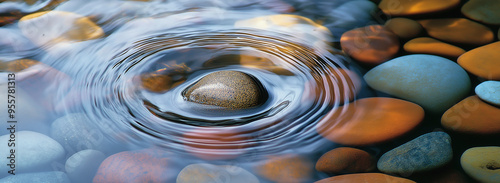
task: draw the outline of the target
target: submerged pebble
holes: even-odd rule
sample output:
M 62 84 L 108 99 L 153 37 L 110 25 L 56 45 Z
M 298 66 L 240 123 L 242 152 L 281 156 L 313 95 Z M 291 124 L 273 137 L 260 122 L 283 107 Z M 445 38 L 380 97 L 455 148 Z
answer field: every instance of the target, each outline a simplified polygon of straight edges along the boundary
M 380 173 L 358 173 L 356 174 L 349 174 L 336 176 L 320 180 L 315 182 L 316 183 L 415 183 L 414 181 L 407 179 L 393 176 Z
M 411 0 L 383 0 L 379 3 L 379 7 L 385 14 L 393 16 L 401 16 L 422 15 L 426 15 L 445 11 L 450 9 L 460 4 L 460 0 L 438 0 L 440 1 L 432 0 L 421 0 L 417 1 Z
M 204 163 L 199 163 L 197 164 L 192 164 L 187 166 L 183 169 L 181 171 L 177 177 L 176 183 L 213 183 L 217 182 L 232 183 L 238 183 L 242 181 L 249 183 L 260 183 L 257 177 L 251 173 L 244 169 L 236 166 L 226 165 L 216 165 Z
M 420 37 L 411 40 L 404 44 L 404 50 L 410 53 L 419 54 L 428 54 L 446 57 L 449 58 L 457 58 L 465 52 L 462 48 L 446 43 L 440 41 L 432 38 L 426 37 Z
M 464 133 L 479 134 L 500 134 L 500 108 L 496 107 L 484 102 L 477 95 L 466 98 L 450 108 L 442 115 L 441 122 L 442 126 L 450 130 Z
M 463 18 L 444 18 L 440 19 L 434 19 L 420 20 L 419 22 L 424 28 L 430 36 L 447 42 L 453 43 L 473 45 L 478 46 L 490 43 L 494 40 L 494 35 L 490 28 L 476 22 Z
M 11 175 L 4 178 L 0 179 L 0 183 L 53 183 L 72 183 L 66 174 L 66 173 L 58 171 L 54 171 L 52 172 L 48 172 L 26 173 L 22 173 L 14 175 Z
M 306 159 L 300 156 L 296 155 L 286 154 L 287 155 L 274 156 L 270 156 L 263 165 L 261 165 L 256 168 L 256 172 L 261 176 L 274 182 L 281 183 L 301 183 L 310 182 L 311 177 L 313 172 L 313 164 Z
M 496 146 L 488 146 L 486 147 L 475 147 L 468 149 L 462 154 L 460 162 L 463 169 L 468 175 L 481 182 L 486 183 L 496 183 L 500 182 L 500 147 Z
M 101 163 L 106 157 L 102 152 L 94 150 L 89 149 L 83 150 L 76 153 L 69 157 L 66 161 L 65 166 L 65 170 L 68 176 L 72 181 L 74 183 L 86 183 L 91 182 Z
M 406 18 L 392 18 L 386 22 L 384 26 L 393 32 L 401 38 L 405 40 L 407 40 L 418 36 L 423 31 L 423 27 L 417 22 L 414 20 Z
M 320 157 L 316 164 L 316 170 L 319 171 L 329 173 L 347 173 L 368 172 L 374 170 L 376 166 L 376 162 L 374 158 L 367 152 L 359 149 L 348 147 L 340 147 L 335 149 L 331 150 L 324 154 Z

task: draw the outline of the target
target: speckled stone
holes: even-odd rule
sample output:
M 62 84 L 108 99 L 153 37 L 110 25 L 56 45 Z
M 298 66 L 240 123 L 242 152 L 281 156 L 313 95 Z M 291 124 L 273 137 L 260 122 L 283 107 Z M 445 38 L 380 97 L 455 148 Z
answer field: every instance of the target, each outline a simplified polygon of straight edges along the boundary
M 379 8 L 386 14 L 393 16 L 398 16 L 421 15 L 425 15 L 445 11 L 450 9 L 460 4 L 460 0 L 417 0 L 419 1 L 411 0 L 382 0 L 379 4 Z
M 371 171 L 375 169 L 376 163 L 375 159 L 367 152 L 359 149 L 348 147 L 340 147 L 329 151 L 320 157 L 316 164 L 316 170 L 321 172 L 332 173 L 348 173 L 367 172 Z
M 320 180 L 321 181 L 317 181 L 314 183 L 416 183 L 416 182 L 408 179 L 392 176 L 380 173 L 360 173 L 356 174 L 349 174 L 336 176 Z
M 483 100 L 491 104 L 498 106 L 500 106 L 500 81 L 485 81 L 477 86 L 475 89 L 476 94 Z
M 467 19 L 463 18 L 444 18 L 440 19 L 432 19 L 422 20 L 418 21 L 424 28 L 430 36 L 447 42 L 452 43 L 465 44 L 478 46 L 483 45 L 490 43 L 494 40 L 494 35 L 491 29 L 483 25 Z
M 214 183 L 218 182 L 231 183 L 238 183 L 242 181 L 246 183 L 260 183 L 257 177 L 251 173 L 244 169 L 236 166 L 226 165 L 216 165 L 204 163 L 200 163 L 198 164 L 192 164 L 187 166 L 178 174 L 176 183 Z
M 456 46 L 446 43 L 440 41 L 432 38 L 426 37 L 420 37 L 411 40 L 404 44 L 404 50 L 410 53 L 419 54 L 428 54 L 446 57 L 448 58 L 452 58 L 456 59 L 457 58 L 464 53 L 465 53 L 465 50 Z
M 395 58 L 372 69 L 365 74 L 364 78 L 369 86 L 375 89 L 419 104 L 425 109 L 435 113 L 439 113 L 444 111 L 468 95 L 471 88 L 470 80 L 468 75 L 463 68 L 451 60 L 438 56 L 422 54 L 413 54 Z
M 479 181 L 483 183 L 496 183 L 500 182 L 500 147 L 496 146 L 488 146 L 486 147 L 476 147 L 468 149 L 462 154 L 460 163 L 465 172 L 470 176 Z
M 262 85 L 258 81 L 247 74 L 237 71 L 218 71 L 207 75 L 188 88 L 183 92 L 184 96 L 187 101 L 208 105 L 218 106 L 230 109 L 245 109 L 255 107 L 261 105 L 267 98 L 267 94 L 263 89 Z
M 431 132 L 418 137 L 410 141 L 387 152 L 381 156 L 377 164 L 377 168 L 384 173 L 398 174 L 407 175 L 413 173 L 431 170 L 442 166 L 451 161 L 453 155 L 451 145 L 451 139 L 449 135 L 443 132 Z
M 500 25 L 500 1 L 494 0 L 469 0 L 462 6 L 461 11 L 467 17 L 472 19 L 483 23 L 496 25 Z
M 392 18 L 386 22 L 384 26 L 393 32 L 401 38 L 407 40 L 413 38 L 417 36 L 423 31 L 423 28 L 417 21 L 406 18 Z
M 71 182 L 67 175 L 63 172 L 58 171 L 54 171 L 52 172 L 48 172 L 28 173 L 24 173 L 13 175 L 8 176 L 4 178 L 0 179 L 0 183 L 53 183 L 71 183 Z
M 487 79 L 492 80 L 496 80 L 500 81 L 500 58 L 500 50 L 500 41 L 492 43 L 471 50 L 465 53 L 459 57 L 457 61 L 459 65 L 469 72 L 477 76 Z
M 300 183 L 311 182 L 310 179 L 312 175 L 313 169 L 313 164 L 306 159 L 300 156 L 296 155 L 288 154 L 277 156 L 270 156 L 264 164 L 256 167 L 256 172 L 261 176 L 267 179 L 277 183 Z
M 470 96 L 453 106 L 444 113 L 441 119 L 441 125 L 449 130 L 460 132 L 462 133 L 479 134 L 500 134 L 500 108 L 491 105 L 483 101 L 477 96 Z

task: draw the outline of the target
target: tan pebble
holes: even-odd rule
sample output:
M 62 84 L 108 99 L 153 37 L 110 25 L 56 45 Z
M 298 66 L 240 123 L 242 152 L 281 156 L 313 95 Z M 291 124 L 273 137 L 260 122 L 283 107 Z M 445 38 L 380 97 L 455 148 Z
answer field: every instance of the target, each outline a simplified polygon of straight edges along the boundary
M 318 171 L 330 173 L 348 173 L 367 172 L 371 171 L 375 169 L 376 163 L 375 159 L 367 152 L 359 149 L 348 147 L 341 147 L 329 151 L 320 157 L 316 164 L 316 170 Z
M 446 18 L 442 19 L 430 19 L 418 21 L 424 28 L 431 37 L 448 42 L 453 43 L 473 45 L 482 45 L 490 43 L 494 40 L 494 35 L 492 31 L 487 27 L 483 25 L 467 19 L 463 18 Z
M 267 161 L 262 165 L 257 167 L 257 173 L 263 177 L 272 181 L 279 183 L 305 183 L 311 177 L 313 164 L 306 159 L 297 155 L 285 154 L 287 155 L 273 156 L 268 157 Z
M 476 48 L 465 53 L 460 56 L 457 61 L 459 65 L 469 72 L 477 76 L 487 79 L 500 81 L 500 58 L 500 42 L 496 42 L 480 47 Z
M 421 38 L 416 38 L 409 41 L 404 45 L 404 50 L 410 53 L 419 54 L 429 54 L 441 56 L 451 58 L 457 58 L 465 52 L 463 49 L 453 45 L 445 43 L 435 39 L 426 37 L 419 37 Z
M 461 101 L 446 111 L 443 115 L 441 119 L 441 124 L 446 128 L 450 130 L 464 133 L 479 134 L 500 134 L 500 108 L 495 107 L 484 102 L 476 95 L 475 96 L 471 96 Z
M 421 15 L 441 12 L 455 7 L 460 4 L 460 0 L 382 0 L 379 4 L 379 8 L 386 14 L 393 16 Z
M 314 183 L 416 183 L 416 182 L 408 179 L 392 176 L 380 173 L 359 173 L 357 174 L 353 174 L 341 175 L 328 178 L 317 181 Z
M 460 163 L 465 172 L 472 177 L 477 180 L 483 183 L 496 183 L 500 182 L 500 147 L 496 146 L 488 146 L 486 147 L 476 147 L 468 149 L 462 154 Z
M 417 22 L 413 20 L 406 18 L 394 18 L 387 21 L 384 26 L 393 32 L 401 38 L 407 40 L 418 36 L 423 30 L 422 26 Z

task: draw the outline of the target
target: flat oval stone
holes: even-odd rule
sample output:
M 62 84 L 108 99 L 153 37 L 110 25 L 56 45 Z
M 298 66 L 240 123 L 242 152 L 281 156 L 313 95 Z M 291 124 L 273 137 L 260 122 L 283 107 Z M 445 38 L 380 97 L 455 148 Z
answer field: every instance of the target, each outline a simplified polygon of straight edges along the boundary
M 226 165 L 216 165 L 204 163 L 199 163 L 197 164 L 192 164 L 185 167 L 181 171 L 177 176 L 176 183 L 213 183 L 217 182 L 232 183 L 238 183 L 242 181 L 249 183 L 260 183 L 257 177 L 251 173 L 244 169 L 236 166 Z
M 321 181 L 317 181 L 314 183 L 416 183 L 416 182 L 408 179 L 392 176 L 380 173 L 359 173 L 355 174 L 349 174 L 336 176 L 320 180 Z
M 347 173 L 368 172 L 374 170 L 376 162 L 374 158 L 367 152 L 359 149 L 348 147 L 340 147 L 329 151 L 320 157 L 316 164 L 316 170 L 321 172 L 332 173 Z
M 345 32 L 341 37 L 340 41 L 343 52 L 344 51 L 356 60 L 364 64 L 371 65 L 377 65 L 390 59 L 398 52 L 400 46 L 398 36 L 392 32 L 384 27 L 380 25 L 372 25 L 370 26 L 362 27 Z
M 417 1 L 413 0 L 382 0 L 379 4 L 379 8 L 386 14 L 393 16 L 400 16 L 419 15 L 430 14 L 444 11 L 455 7 L 460 4 L 460 0 L 421 0 Z
M 392 18 L 386 22 L 384 26 L 393 32 L 400 38 L 407 40 L 413 38 L 417 36 L 423 31 L 423 27 L 417 22 L 414 20 L 406 18 Z
M 426 109 L 432 112 L 439 113 L 444 111 L 468 95 L 471 86 L 468 74 L 456 63 L 448 59 L 439 56 L 420 54 L 401 56 L 391 60 L 372 69 L 365 74 L 364 78 L 369 86 L 375 89 L 419 104 Z
M 462 6 L 461 11 L 463 14 L 469 18 L 483 23 L 495 25 L 500 25 L 500 11 L 498 11 L 500 8 L 500 1 L 490 0 L 469 0 Z
M 404 44 L 404 50 L 410 53 L 419 54 L 429 54 L 441 56 L 449 58 L 457 58 L 464 53 L 465 53 L 465 50 L 456 46 L 446 43 L 440 41 L 432 38 L 426 37 L 420 37 L 411 40 Z
M 346 145 L 358 145 L 356 146 L 368 145 L 388 141 L 404 134 L 416 127 L 424 119 L 424 111 L 419 105 L 403 100 L 392 98 L 376 97 L 374 98 L 366 98 L 360 99 L 348 104 L 332 109 L 316 126 L 317 132 L 325 138 L 334 142 Z
M 431 170 L 442 166 L 451 161 L 453 154 L 451 144 L 451 137 L 447 134 L 443 132 L 432 132 L 420 136 L 383 154 L 380 158 L 377 164 L 377 168 L 384 173 L 407 175 L 413 173 Z
M 460 162 L 462 167 L 467 174 L 477 180 L 481 182 L 488 183 L 496 183 L 500 182 L 500 147 L 496 146 L 489 146 L 485 147 L 476 147 L 468 149 L 462 154 Z
M 500 81 L 485 81 L 477 86 L 475 89 L 475 91 L 479 98 L 491 104 L 498 106 L 500 106 Z
M 490 44 L 476 48 L 465 53 L 459 57 L 457 61 L 459 65 L 469 72 L 477 76 L 487 79 L 500 81 L 500 59 L 496 59 L 500 57 L 500 42 L 495 42 Z
M 262 85 L 258 81 L 247 74 L 237 71 L 217 71 L 204 77 L 193 85 L 186 89 L 183 93 L 185 100 L 201 104 L 217 106 L 232 109 L 245 109 L 255 107 L 261 105 L 267 98 L 267 93 L 263 89 Z
M 306 159 L 300 156 L 291 154 L 284 154 L 286 155 L 274 156 L 270 156 L 263 165 L 257 166 L 255 171 L 261 176 L 265 178 L 274 182 L 285 183 L 291 183 L 312 182 L 310 181 L 313 171 L 312 166 L 314 165 Z
M 445 18 L 441 19 L 434 19 L 422 20 L 418 22 L 424 27 L 430 36 L 451 43 L 466 44 L 478 46 L 483 45 L 490 43 L 494 40 L 494 35 L 491 29 L 483 25 L 467 19 L 463 18 Z
M 496 134 L 500 133 L 500 108 L 490 105 L 484 102 L 477 96 L 471 96 L 461 101 L 446 111 L 443 115 L 441 119 L 441 125 L 448 129 L 455 131 L 464 133 L 479 134 Z

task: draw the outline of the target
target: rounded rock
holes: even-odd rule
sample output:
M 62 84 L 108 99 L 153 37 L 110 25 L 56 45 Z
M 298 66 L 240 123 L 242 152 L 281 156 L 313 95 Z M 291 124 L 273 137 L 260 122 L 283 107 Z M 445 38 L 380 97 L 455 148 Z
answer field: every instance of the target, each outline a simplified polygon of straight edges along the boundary
M 340 41 L 342 49 L 346 53 L 356 60 L 364 64 L 373 66 L 384 62 L 392 58 L 399 50 L 399 40 L 396 34 L 395 34 L 381 25 L 372 25 L 370 26 L 362 27 L 345 32 L 341 37 Z
M 316 164 L 316 170 L 321 172 L 332 173 L 348 173 L 367 172 L 371 171 L 375 169 L 375 159 L 367 152 L 359 149 L 348 147 L 341 147 L 331 150 L 324 154 L 320 157 Z
M 421 0 L 417 1 L 411 0 L 383 0 L 379 3 L 379 7 L 385 14 L 393 16 L 404 16 L 419 15 L 423 15 L 441 12 L 451 9 L 459 5 L 460 0 L 441 0 L 437 1 L 433 0 Z
M 484 183 L 496 183 L 500 182 L 500 147 L 496 146 L 489 146 L 487 147 L 476 147 L 468 149 L 462 154 L 460 162 L 462 167 L 467 174 L 477 180 Z
M 500 106 L 500 81 L 486 81 L 480 84 L 475 88 L 475 92 L 478 96 L 478 97 L 487 102 L 494 105 L 499 106 Z
M 430 36 L 435 38 L 441 40 L 452 43 L 465 44 L 478 46 L 483 45 L 490 43 L 494 40 L 494 35 L 492 31 L 487 27 L 483 25 L 467 19 L 461 18 L 445 18 L 441 19 L 434 19 L 422 20 L 418 22 L 424 27 Z
M 461 11 L 467 17 L 480 22 L 488 24 L 496 25 L 500 25 L 500 11 L 498 11 L 500 8 L 500 1 L 484 0 L 469 0 L 462 6 Z
M 475 134 L 500 134 L 500 108 L 490 105 L 484 102 L 477 96 L 471 96 L 461 101 L 446 111 L 443 115 L 441 119 L 441 125 L 450 130 L 464 133 Z
M 207 75 L 184 91 L 183 94 L 186 100 L 189 101 L 201 104 L 223 107 L 229 109 L 245 109 L 255 107 L 261 105 L 267 98 L 267 94 L 264 90 L 260 82 L 249 75 L 238 71 L 218 71 Z
M 457 61 L 459 65 L 469 72 L 477 76 L 487 79 L 492 80 L 496 80 L 500 81 L 500 58 L 500 52 L 498 51 L 500 48 L 500 41 L 499 41 L 473 49 L 465 53 L 459 57 Z
M 251 173 L 244 169 L 236 166 L 226 165 L 216 165 L 204 163 L 200 163 L 198 164 L 192 164 L 187 166 L 181 170 L 177 177 L 176 183 L 212 183 L 216 182 L 233 183 L 237 183 L 243 181 L 247 183 L 260 183 L 257 177 Z
M 410 141 L 387 152 L 381 156 L 377 164 L 377 168 L 384 173 L 406 175 L 417 172 L 421 172 L 431 170 L 442 166 L 451 161 L 453 154 L 451 144 L 451 139 L 449 135 L 443 132 L 432 132 L 420 136 Z
M 66 173 L 58 171 L 54 171 L 52 172 L 48 172 L 26 173 L 19 173 L 21 174 L 16 173 L 16 175 L 11 175 L 1 179 L 0 180 L 1 183 L 36 183 L 34 182 L 41 183 L 72 183 L 66 174 Z
M 89 149 L 83 150 L 76 153 L 71 156 L 66 160 L 65 169 L 69 178 L 75 183 L 82 183 L 91 182 L 101 163 L 106 157 L 102 152 L 94 150 Z
M 408 179 L 397 177 L 379 173 L 359 173 L 357 174 L 353 174 L 341 175 L 328 178 L 317 181 L 314 183 L 416 183 L 416 182 Z
M 247 143 L 248 138 L 242 134 L 238 133 L 237 131 L 214 127 L 201 127 L 183 134 L 183 141 L 186 145 L 185 147 L 186 151 L 199 158 L 207 160 L 212 160 L 233 159 L 246 152 L 246 148 L 250 145 Z
M 360 99 L 332 110 L 316 125 L 316 131 L 325 138 L 334 142 L 346 145 L 354 145 L 358 146 L 365 145 L 369 145 L 384 142 L 400 136 L 415 128 L 424 118 L 424 111 L 419 105 L 403 100 L 392 98 L 376 97 L 374 98 L 366 98 Z
M 413 20 L 406 18 L 392 18 L 386 22 L 384 26 L 393 32 L 400 38 L 407 40 L 413 38 L 417 36 L 423 31 L 423 27 L 417 22 Z
M 421 38 L 416 38 L 411 40 L 404 44 L 404 50 L 410 53 L 417 54 L 428 54 L 446 57 L 449 58 L 457 58 L 465 52 L 463 49 L 453 45 L 445 43 L 435 39 L 427 37 L 419 37 Z
M 372 69 L 365 74 L 364 78 L 369 86 L 379 91 L 414 102 L 420 105 L 424 108 L 435 113 L 439 113 L 444 111 L 468 95 L 471 86 L 468 74 L 456 63 L 448 59 L 439 56 L 420 54 L 413 54 L 400 57 L 391 60 Z
M 275 182 L 280 183 L 293 183 L 310 182 L 309 179 L 311 179 L 313 169 L 311 167 L 313 166 L 312 163 L 300 156 L 288 154 L 280 156 L 270 156 L 264 164 L 257 167 L 256 172 L 263 177 Z

